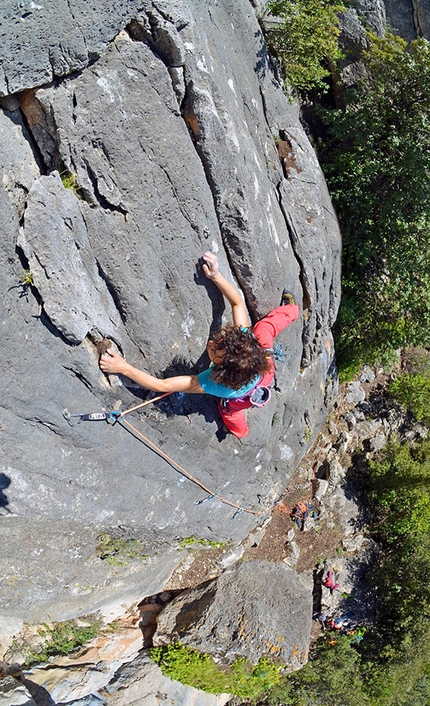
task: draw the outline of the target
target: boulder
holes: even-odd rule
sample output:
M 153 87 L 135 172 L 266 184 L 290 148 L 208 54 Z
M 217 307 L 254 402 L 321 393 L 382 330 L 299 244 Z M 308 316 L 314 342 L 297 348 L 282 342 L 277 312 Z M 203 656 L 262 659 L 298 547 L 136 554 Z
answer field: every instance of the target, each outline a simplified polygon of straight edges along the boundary
M 229 662 L 242 657 L 254 664 L 262 657 L 278 658 L 291 671 L 298 669 L 307 661 L 312 612 L 312 595 L 304 587 L 293 570 L 282 564 L 274 564 L 264 561 L 245 561 L 236 565 L 231 571 L 226 572 L 216 579 L 184 592 L 167 605 L 158 618 L 157 630 L 154 636 L 154 645 L 164 645 L 179 641 L 200 651 L 211 654 L 214 658 Z

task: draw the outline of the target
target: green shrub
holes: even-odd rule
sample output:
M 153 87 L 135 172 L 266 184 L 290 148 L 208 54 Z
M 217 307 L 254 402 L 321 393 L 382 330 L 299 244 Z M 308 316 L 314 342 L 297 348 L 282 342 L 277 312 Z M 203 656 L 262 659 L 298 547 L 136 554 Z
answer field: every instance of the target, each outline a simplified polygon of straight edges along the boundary
M 74 193 L 77 198 L 82 198 L 79 192 L 82 188 L 79 184 L 77 180 L 77 175 L 67 170 L 63 170 L 60 174 L 60 178 L 64 188 L 69 189 Z
M 39 628 L 38 633 L 42 639 L 42 643 L 33 649 L 24 645 L 14 645 L 14 647 L 19 649 L 22 653 L 27 665 L 38 662 L 46 662 L 52 655 L 65 655 L 82 646 L 98 635 L 99 635 L 102 629 L 102 621 L 96 617 L 91 617 L 83 623 L 82 621 L 74 620 L 53 623 L 52 625 L 46 625 Z
M 430 440 L 421 440 L 412 449 L 407 443 L 401 444 L 397 441 L 390 442 L 384 451 L 380 460 L 369 462 L 370 487 L 368 495 L 374 515 L 372 522 L 373 530 L 384 543 L 391 544 L 401 539 L 430 531 Z
M 369 498 L 372 514 L 371 529 L 381 545 L 382 552 L 380 561 L 372 571 L 371 580 L 379 590 L 381 600 L 378 613 L 378 634 L 374 640 L 374 650 L 378 660 L 388 662 L 392 678 L 402 682 L 402 670 L 412 669 L 409 682 L 410 687 L 423 676 L 430 662 L 430 583 L 428 579 L 430 572 L 430 440 L 416 441 L 413 447 L 393 441 L 385 449 L 380 460 L 369 463 Z M 422 651 L 417 653 L 416 644 L 421 644 Z
M 426 376 L 421 374 L 403 374 L 396 378 L 390 385 L 389 390 L 399 402 L 402 405 L 412 412 L 415 418 L 430 427 L 430 376 Z
M 254 699 L 274 686 L 281 678 L 280 667 L 263 658 L 253 667 L 247 660 L 241 659 L 235 660 L 230 667 L 223 668 L 214 662 L 208 654 L 201 653 L 179 642 L 165 647 L 159 647 L 151 649 L 151 657 L 160 667 L 163 673 L 170 678 L 210 693 L 231 693 L 245 699 Z
M 351 645 L 351 638 L 346 635 L 332 635 L 333 640 L 326 636 L 319 639 L 309 662 L 299 671 L 283 676 L 279 684 L 272 688 L 267 697 L 267 703 L 271 706 L 313 706 L 317 704 L 323 706 L 365 706 L 372 703 L 366 693 L 365 683 L 361 673 L 360 656 L 356 649 Z
M 280 60 L 290 85 L 299 90 L 306 90 L 317 87 L 328 87 L 323 80 L 331 74 L 326 65 L 334 63 L 342 57 L 338 47 L 337 38 L 339 34 L 339 20 L 338 15 L 345 7 L 342 2 L 332 2 L 328 0 L 274 0 L 268 3 L 268 11 L 280 20 L 279 24 L 272 26 L 266 30 L 267 41 Z

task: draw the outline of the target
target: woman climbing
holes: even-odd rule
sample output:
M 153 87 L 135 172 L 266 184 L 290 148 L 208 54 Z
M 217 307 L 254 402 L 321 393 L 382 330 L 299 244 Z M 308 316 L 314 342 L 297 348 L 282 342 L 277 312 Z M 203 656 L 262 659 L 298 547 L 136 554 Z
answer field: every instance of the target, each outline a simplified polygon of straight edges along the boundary
M 262 406 L 268 402 L 270 397 L 269 387 L 273 381 L 275 370 L 271 352 L 275 337 L 299 317 L 299 307 L 295 304 L 293 295 L 284 291 L 281 304 L 251 328 L 246 309 L 239 293 L 233 285 L 227 281 L 219 271 L 219 264 L 215 253 L 205 252 L 203 270 L 207 278 L 213 281 L 231 305 L 233 324 L 229 324 L 216 333 L 208 343 L 207 350 L 211 364 L 209 368 L 198 375 L 183 375 L 160 379 L 129 365 L 121 356 L 111 349 L 100 357 L 100 369 L 107 374 L 120 374 L 129 378 L 138 384 L 152 391 L 164 393 L 182 392 L 213 395 L 221 399 L 218 405 L 226 429 L 240 439 L 248 434 L 248 427 L 244 410 L 254 406 Z

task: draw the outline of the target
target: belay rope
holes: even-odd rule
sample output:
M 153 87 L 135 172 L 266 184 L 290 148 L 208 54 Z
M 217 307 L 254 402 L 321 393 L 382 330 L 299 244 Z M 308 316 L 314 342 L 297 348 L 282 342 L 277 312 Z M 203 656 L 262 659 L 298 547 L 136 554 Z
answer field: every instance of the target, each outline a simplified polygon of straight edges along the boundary
M 82 413 L 70 413 L 66 408 L 63 412 L 63 416 L 71 426 L 75 426 L 83 421 L 105 421 L 112 425 L 116 423 L 120 424 L 130 431 L 133 435 L 152 449 L 185 477 L 197 485 L 208 494 L 205 498 L 195 501 L 194 505 L 200 505 L 207 501 L 214 500 L 218 500 L 227 505 L 235 509 L 232 519 L 243 512 L 255 515 L 264 519 L 276 505 L 274 505 L 263 511 L 258 511 L 242 507 L 215 493 L 207 487 L 198 479 L 191 474 L 175 461 L 131 424 L 125 417 L 129 414 L 157 401 L 173 393 L 165 393 L 124 411 L 116 410 L 86 414 Z M 71 420 L 76 419 L 76 422 Z

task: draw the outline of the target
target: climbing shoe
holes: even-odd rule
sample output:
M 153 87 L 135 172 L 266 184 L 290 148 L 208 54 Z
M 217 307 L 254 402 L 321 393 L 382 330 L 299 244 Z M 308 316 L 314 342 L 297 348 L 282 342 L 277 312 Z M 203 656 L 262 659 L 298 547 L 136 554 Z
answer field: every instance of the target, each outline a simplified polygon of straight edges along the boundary
M 292 293 L 285 289 L 284 289 L 282 294 L 281 301 L 281 305 L 295 305 L 296 303 L 294 297 Z

